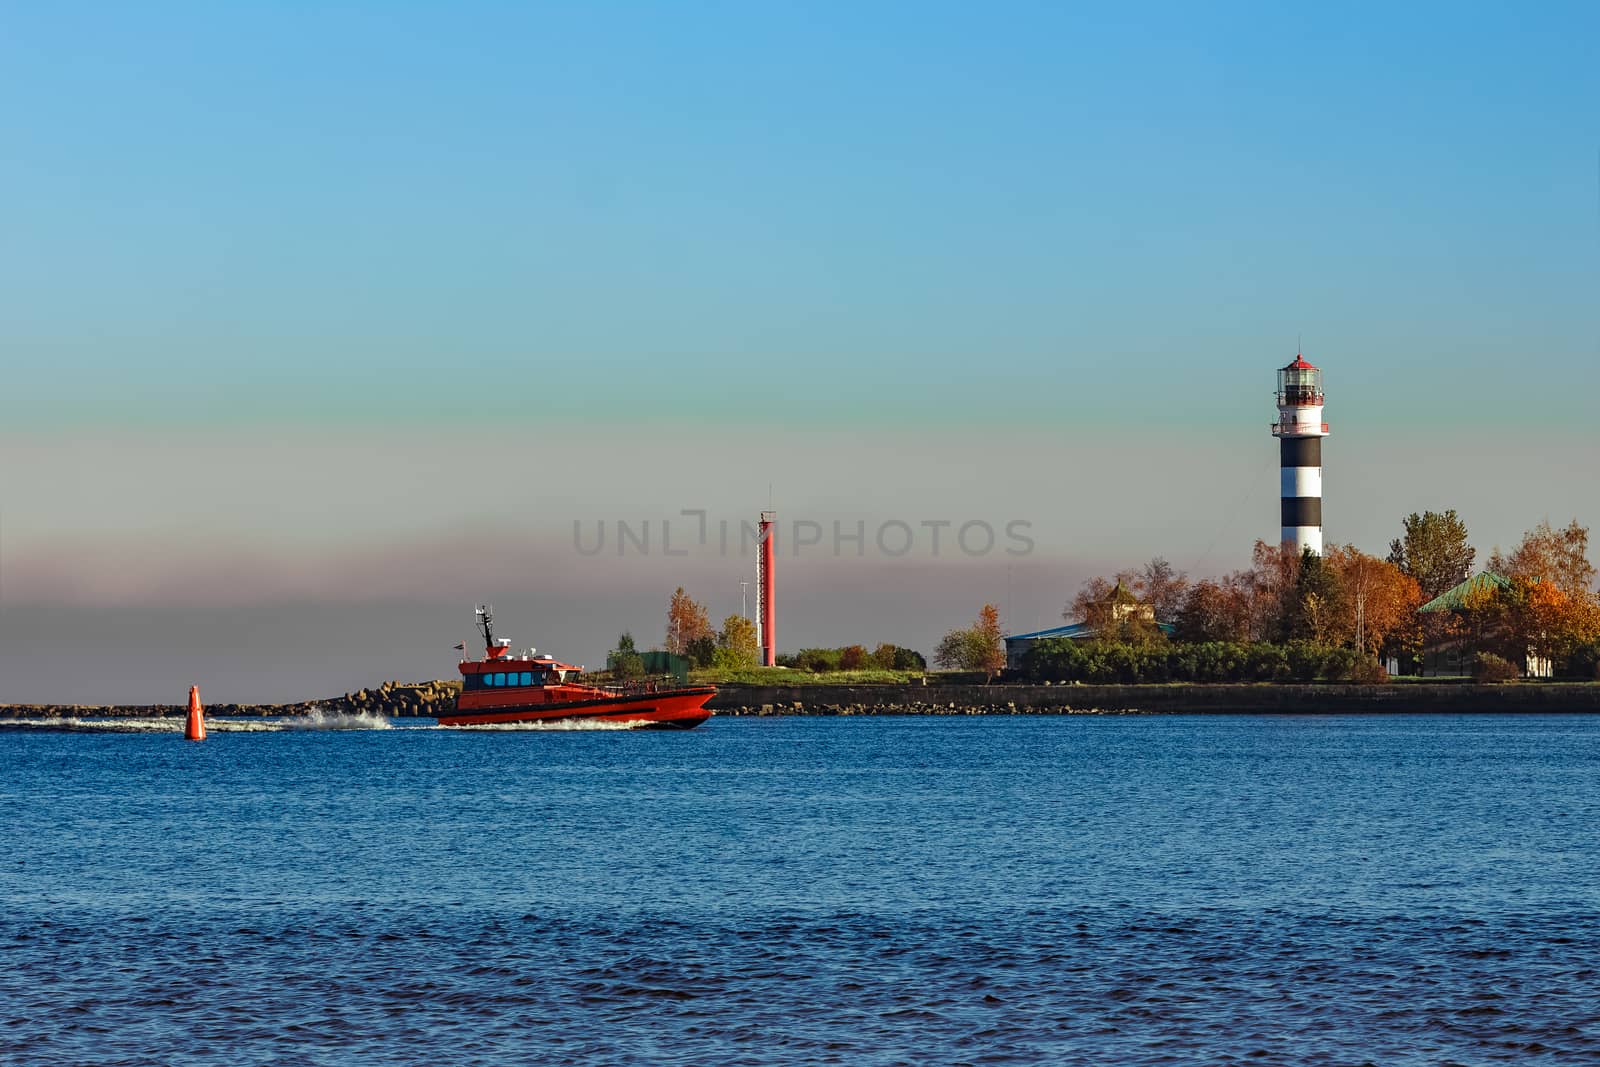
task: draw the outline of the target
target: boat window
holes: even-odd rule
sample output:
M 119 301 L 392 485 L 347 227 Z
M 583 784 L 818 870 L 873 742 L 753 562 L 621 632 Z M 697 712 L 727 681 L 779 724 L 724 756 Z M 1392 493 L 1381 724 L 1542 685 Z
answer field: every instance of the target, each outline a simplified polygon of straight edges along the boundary
M 534 672 L 532 675 L 532 684 L 541 686 L 545 684 L 546 676 L 543 672 Z
M 502 672 L 496 672 L 493 677 L 494 679 L 492 684 L 496 686 L 504 686 L 506 683 L 506 675 Z
M 521 672 L 520 683 L 523 686 L 533 685 L 531 672 L 525 672 Z

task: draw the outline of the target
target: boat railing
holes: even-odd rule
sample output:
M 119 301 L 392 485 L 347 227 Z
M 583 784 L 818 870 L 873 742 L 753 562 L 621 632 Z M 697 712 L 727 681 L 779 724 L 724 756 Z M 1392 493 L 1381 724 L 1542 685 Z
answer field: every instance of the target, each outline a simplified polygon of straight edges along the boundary
M 593 687 L 621 696 L 643 695 L 677 687 L 680 683 L 668 676 L 633 680 L 603 684 Z

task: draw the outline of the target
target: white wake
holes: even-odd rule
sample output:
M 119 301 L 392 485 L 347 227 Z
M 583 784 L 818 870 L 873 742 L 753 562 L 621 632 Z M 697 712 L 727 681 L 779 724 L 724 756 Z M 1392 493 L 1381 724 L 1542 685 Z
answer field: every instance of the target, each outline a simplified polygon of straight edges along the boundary
M 569 719 L 544 722 L 521 722 L 463 725 L 440 726 L 441 729 L 480 731 L 517 732 L 606 731 L 628 730 L 649 724 L 641 721 L 625 722 L 590 719 Z
M 393 729 L 394 723 L 386 717 L 372 712 L 345 713 L 315 708 L 306 715 L 259 718 L 206 717 L 205 724 L 208 733 L 238 733 L 316 731 L 360 731 Z M 0 731 L 140 734 L 157 733 L 183 734 L 186 722 L 183 716 L 153 717 L 96 717 L 55 716 L 26 719 L 0 719 Z

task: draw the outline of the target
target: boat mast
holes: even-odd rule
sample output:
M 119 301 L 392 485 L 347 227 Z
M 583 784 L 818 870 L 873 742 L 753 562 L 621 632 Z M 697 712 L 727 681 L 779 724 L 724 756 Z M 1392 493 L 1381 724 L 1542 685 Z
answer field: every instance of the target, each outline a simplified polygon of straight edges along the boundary
M 492 631 L 493 616 L 492 611 L 492 606 L 486 604 L 478 606 L 475 610 L 478 626 L 484 637 L 486 654 L 489 655 L 494 645 L 494 639 Z

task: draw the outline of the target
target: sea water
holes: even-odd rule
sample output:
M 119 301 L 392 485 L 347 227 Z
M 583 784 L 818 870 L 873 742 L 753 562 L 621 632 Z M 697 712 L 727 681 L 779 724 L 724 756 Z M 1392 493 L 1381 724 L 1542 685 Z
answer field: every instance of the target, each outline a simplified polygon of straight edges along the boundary
M 715 719 L 694 732 L 450 730 L 372 720 L 380 729 L 217 728 L 200 744 L 182 742 L 174 720 L 138 732 L 0 733 L 0 1064 L 999 1064 L 1439 1064 L 1596 1062 L 1600 1049 L 1600 719 L 1583 717 L 1079 717 Z

